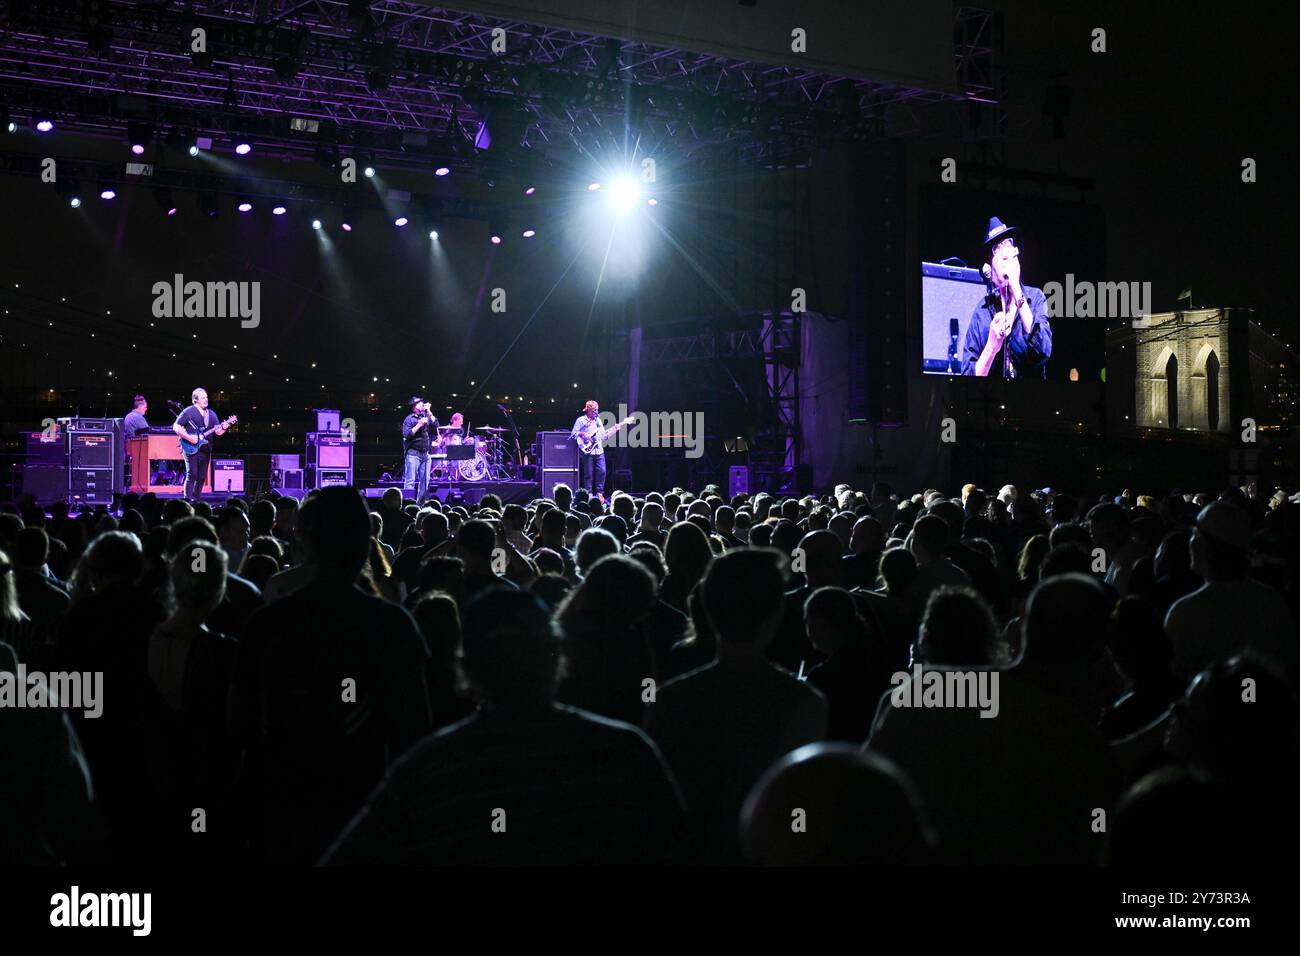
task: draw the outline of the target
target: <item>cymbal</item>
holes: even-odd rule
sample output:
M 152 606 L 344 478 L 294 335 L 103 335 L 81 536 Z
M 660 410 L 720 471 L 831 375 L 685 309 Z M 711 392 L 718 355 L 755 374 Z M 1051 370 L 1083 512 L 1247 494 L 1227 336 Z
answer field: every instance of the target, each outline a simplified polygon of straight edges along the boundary
M 509 430 L 501 427 L 483 426 L 473 430 L 488 432 L 503 433 Z

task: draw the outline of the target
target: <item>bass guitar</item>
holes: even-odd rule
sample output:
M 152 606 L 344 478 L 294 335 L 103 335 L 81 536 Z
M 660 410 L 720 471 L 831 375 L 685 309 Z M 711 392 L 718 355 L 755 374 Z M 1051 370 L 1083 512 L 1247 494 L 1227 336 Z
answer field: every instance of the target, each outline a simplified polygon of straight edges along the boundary
M 209 436 L 217 431 L 225 429 L 238 422 L 237 416 L 231 416 L 225 420 L 209 428 L 198 433 L 198 443 L 190 442 L 183 437 L 179 439 L 180 448 L 184 455 L 189 456 L 195 453 L 208 443 Z
M 594 453 L 602 440 L 599 433 L 593 433 L 584 439 L 580 436 L 574 436 L 581 452 L 586 455 L 590 455 Z M 630 416 L 604 431 L 604 438 L 607 438 L 623 427 L 635 421 L 635 416 Z

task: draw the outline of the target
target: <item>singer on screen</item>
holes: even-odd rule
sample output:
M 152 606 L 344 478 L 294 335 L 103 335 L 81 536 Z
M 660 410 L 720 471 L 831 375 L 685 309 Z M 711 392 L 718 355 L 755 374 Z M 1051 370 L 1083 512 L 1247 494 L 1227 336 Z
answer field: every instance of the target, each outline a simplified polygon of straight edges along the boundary
M 1046 297 L 1040 288 L 1021 285 L 1020 253 L 1015 237 L 1016 229 L 992 217 L 983 243 L 987 260 L 982 270 L 989 290 L 973 313 L 964 341 L 962 374 L 1011 378 L 1045 378 L 1047 361 L 1051 354 L 1052 340 Z

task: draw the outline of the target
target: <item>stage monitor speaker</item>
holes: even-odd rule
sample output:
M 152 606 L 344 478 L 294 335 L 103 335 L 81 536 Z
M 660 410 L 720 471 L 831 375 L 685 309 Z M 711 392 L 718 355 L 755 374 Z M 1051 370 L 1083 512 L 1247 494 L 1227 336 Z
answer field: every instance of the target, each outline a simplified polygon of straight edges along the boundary
M 578 469 L 578 449 L 569 431 L 537 432 L 537 443 L 539 451 L 539 464 L 542 470 L 555 469 Z
M 576 489 L 578 484 L 578 472 L 576 468 L 569 469 L 563 468 L 543 469 L 541 473 L 541 495 L 545 498 L 553 498 L 555 486 L 562 483 L 567 485 L 572 489 Z
M 273 454 L 271 457 L 271 466 L 272 470 L 287 471 L 301 469 L 301 459 L 299 455 L 295 454 Z
M 243 494 L 245 486 L 245 465 L 243 459 L 214 459 L 212 463 L 212 491 L 219 493 Z
M 314 426 L 312 430 L 316 432 L 337 433 L 341 431 L 340 411 L 332 409 L 314 409 Z
M 274 471 L 272 486 L 278 490 L 291 491 L 304 491 L 304 471 L 300 469 L 284 469 L 276 477 Z

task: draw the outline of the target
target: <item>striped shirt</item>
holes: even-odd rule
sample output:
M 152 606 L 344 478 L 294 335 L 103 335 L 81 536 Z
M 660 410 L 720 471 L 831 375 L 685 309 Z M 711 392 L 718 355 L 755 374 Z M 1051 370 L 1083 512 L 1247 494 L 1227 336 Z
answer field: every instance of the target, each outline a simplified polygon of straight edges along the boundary
M 636 727 L 560 705 L 523 713 L 479 712 L 426 738 L 395 765 L 324 860 L 331 865 L 529 864 L 546 865 L 598 863 L 634 864 L 663 862 L 681 843 L 685 818 L 681 796 L 656 746 Z

